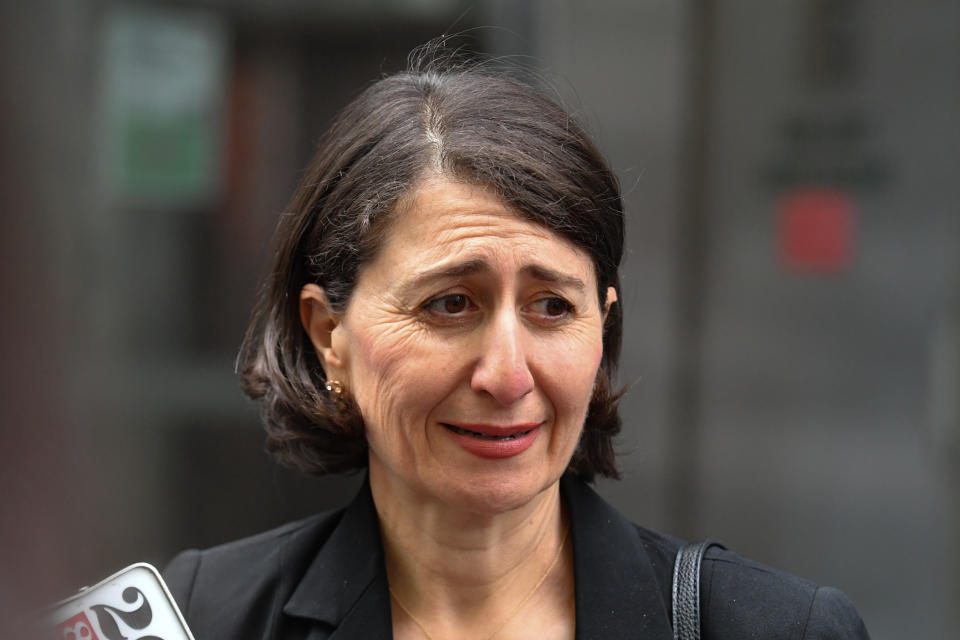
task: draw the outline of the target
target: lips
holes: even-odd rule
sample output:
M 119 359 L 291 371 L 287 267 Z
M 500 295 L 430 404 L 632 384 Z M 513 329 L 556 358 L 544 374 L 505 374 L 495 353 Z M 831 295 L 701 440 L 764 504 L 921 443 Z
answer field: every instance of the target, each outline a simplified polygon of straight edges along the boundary
M 489 459 L 499 459 L 512 457 L 521 454 L 531 446 L 538 436 L 542 423 L 525 423 L 505 426 L 468 423 L 441 423 L 450 434 L 452 438 L 461 448 L 478 457 Z
M 481 439 L 495 441 L 509 441 L 530 433 L 540 423 L 535 423 L 505 427 L 498 427 L 486 425 L 469 425 L 473 428 L 467 428 L 448 423 L 442 423 L 444 427 L 460 435 L 472 436 Z

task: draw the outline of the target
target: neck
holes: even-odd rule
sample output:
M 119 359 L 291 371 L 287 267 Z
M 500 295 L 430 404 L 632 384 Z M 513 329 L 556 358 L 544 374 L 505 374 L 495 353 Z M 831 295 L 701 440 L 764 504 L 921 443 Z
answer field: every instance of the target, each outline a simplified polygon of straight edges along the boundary
M 449 505 L 416 492 L 378 465 L 371 463 L 370 476 L 371 487 L 381 525 L 389 584 L 396 598 L 425 624 L 436 637 L 457 637 L 452 631 L 479 630 L 504 620 L 535 589 L 549 597 L 561 593 L 565 597 L 572 596 L 572 553 L 553 566 L 565 536 L 566 524 L 563 515 L 558 482 L 552 485 L 520 506 L 498 513 L 477 512 Z

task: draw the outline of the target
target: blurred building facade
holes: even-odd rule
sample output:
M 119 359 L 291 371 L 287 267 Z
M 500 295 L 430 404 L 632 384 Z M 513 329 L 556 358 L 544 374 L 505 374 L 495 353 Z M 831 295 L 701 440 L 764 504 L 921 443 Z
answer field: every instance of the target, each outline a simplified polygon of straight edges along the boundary
M 37 360 L 57 373 L 57 392 L 28 386 L 11 400 L 5 445 L 31 406 L 53 404 L 48 436 L 69 445 L 70 463 L 27 459 L 10 483 L 29 496 L 38 469 L 59 468 L 60 501 L 40 496 L 69 515 L 77 534 L 64 536 L 61 583 L 79 585 L 136 560 L 162 564 L 179 548 L 216 544 L 345 502 L 358 478 L 306 479 L 276 467 L 265 457 L 256 408 L 242 397 L 232 368 L 271 233 L 319 136 L 337 109 L 380 74 L 401 69 L 411 48 L 443 33 L 467 32 L 475 49 L 537 67 L 596 137 L 621 179 L 628 207 L 628 254 L 623 273 L 625 335 L 621 382 L 631 387 L 623 403 L 622 480 L 599 489 L 636 522 L 688 538 L 717 537 L 745 555 L 845 590 L 861 610 L 874 638 L 953 638 L 960 595 L 960 561 L 953 543 L 960 533 L 960 319 L 960 126 L 960 7 L 954 1 L 752 0 L 740 2 L 447 0 L 90 2 L 44 0 L 9 12 L 3 116 L 23 130 L 4 139 L 31 184 L 4 184 L 4 203 L 17 188 L 27 195 L 30 224 L 5 227 L 5 246 L 42 239 L 44 260 L 26 254 L 15 265 L 37 267 L 50 289 L 46 323 L 25 323 L 8 341 L 56 345 Z M 13 513 L 34 513 L 18 502 Z

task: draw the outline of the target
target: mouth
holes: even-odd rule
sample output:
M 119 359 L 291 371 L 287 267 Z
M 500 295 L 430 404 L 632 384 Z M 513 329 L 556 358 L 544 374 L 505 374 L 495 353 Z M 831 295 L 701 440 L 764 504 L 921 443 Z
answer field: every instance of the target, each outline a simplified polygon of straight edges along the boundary
M 477 457 L 491 460 L 512 458 L 521 454 L 531 447 L 537 439 L 543 424 L 542 422 L 531 422 L 503 426 L 499 425 L 472 423 L 440 423 L 447 431 L 454 442 L 467 452 Z
M 470 429 L 463 427 L 448 423 L 440 423 L 447 429 L 459 435 L 468 436 L 482 440 L 490 441 L 507 442 L 520 438 L 530 433 L 539 426 L 539 423 L 531 424 L 516 425 L 507 427 L 497 427 L 489 425 L 468 425 L 474 428 Z

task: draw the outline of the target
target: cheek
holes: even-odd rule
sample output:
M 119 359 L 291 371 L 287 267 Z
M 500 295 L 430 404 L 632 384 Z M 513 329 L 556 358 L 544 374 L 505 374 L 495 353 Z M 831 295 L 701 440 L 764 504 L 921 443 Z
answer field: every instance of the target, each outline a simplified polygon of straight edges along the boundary
M 409 427 L 406 423 L 423 417 L 444 389 L 437 373 L 451 370 L 447 350 L 430 344 L 422 335 L 403 323 L 391 325 L 375 325 L 368 331 L 358 334 L 354 350 L 356 358 L 352 368 L 352 380 L 356 390 L 356 398 L 368 428 Z
M 582 340 L 574 340 L 561 344 L 545 345 L 543 351 L 545 355 L 537 365 L 543 373 L 543 382 L 561 419 L 577 420 L 579 426 L 586 414 L 603 351 L 602 340 L 598 334 L 596 338 L 584 336 Z

